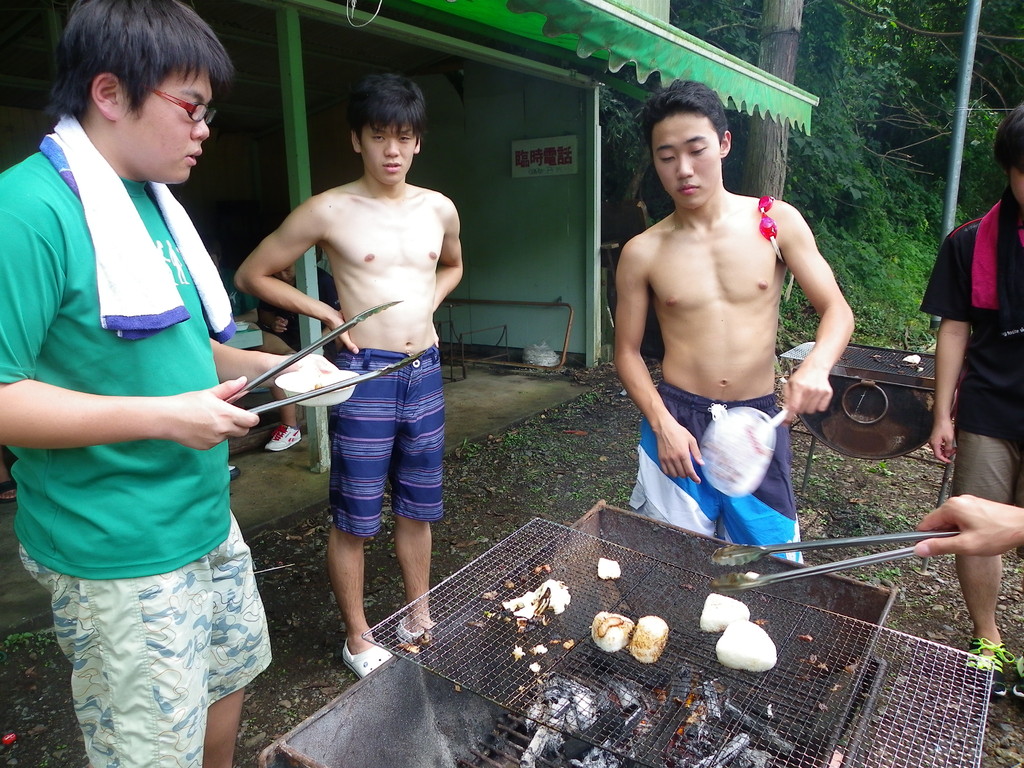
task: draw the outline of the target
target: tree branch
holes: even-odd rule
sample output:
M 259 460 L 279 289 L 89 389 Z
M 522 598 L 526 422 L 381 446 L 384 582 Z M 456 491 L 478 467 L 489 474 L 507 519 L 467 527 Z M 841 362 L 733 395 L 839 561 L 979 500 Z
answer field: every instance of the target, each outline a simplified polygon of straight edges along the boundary
M 917 28 L 903 22 L 893 16 L 870 11 L 855 4 L 849 0 L 835 0 L 841 5 L 871 19 L 889 22 L 904 30 L 921 36 L 937 38 L 950 38 L 962 36 L 962 31 L 948 32 L 942 32 Z M 1020 37 L 988 34 L 979 31 L 978 35 L 979 39 L 1015 42 L 1024 42 L 1024 37 Z

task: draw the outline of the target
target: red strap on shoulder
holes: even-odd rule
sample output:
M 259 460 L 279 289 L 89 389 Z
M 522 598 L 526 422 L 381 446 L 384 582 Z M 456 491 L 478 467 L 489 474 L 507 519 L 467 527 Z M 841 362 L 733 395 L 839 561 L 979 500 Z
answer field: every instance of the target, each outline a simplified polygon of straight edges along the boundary
M 784 262 L 781 252 L 776 240 L 778 232 L 776 222 L 766 214 L 770 210 L 775 201 L 774 197 L 768 196 L 764 196 L 759 199 L 758 208 L 761 214 L 761 221 L 759 226 L 759 230 L 763 237 L 771 243 L 779 260 Z

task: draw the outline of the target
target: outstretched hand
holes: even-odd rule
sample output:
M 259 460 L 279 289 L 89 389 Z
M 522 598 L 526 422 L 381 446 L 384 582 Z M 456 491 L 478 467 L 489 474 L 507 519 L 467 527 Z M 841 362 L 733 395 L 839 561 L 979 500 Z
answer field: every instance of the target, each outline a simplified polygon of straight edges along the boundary
M 959 535 L 947 538 L 929 539 L 917 543 L 914 548 L 916 555 L 924 557 L 946 554 L 985 556 L 999 555 L 1024 543 L 1024 509 L 967 495 L 960 495 L 948 499 L 942 506 L 925 516 L 916 527 L 919 531 L 960 530 Z

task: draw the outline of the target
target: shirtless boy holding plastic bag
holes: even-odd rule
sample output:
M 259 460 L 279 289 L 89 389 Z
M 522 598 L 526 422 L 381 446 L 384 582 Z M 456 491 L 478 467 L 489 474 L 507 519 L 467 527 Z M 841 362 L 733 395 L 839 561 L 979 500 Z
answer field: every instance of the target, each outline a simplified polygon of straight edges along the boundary
M 826 410 L 833 394 L 827 376 L 848 342 L 853 329 L 853 315 L 800 212 L 784 202 L 736 195 L 724 189 L 722 164 L 732 146 L 722 102 L 712 90 L 701 83 L 677 81 L 651 95 L 640 116 L 660 181 L 674 203 L 674 212 L 625 244 L 616 272 L 617 293 L 615 363 L 625 389 L 642 413 L 638 479 L 630 503 L 639 512 L 691 530 L 745 544 L 778 543 L 800 540 L 789 466 L 791 458 L 788 429 L 779 427 L 775 455 L 760 486 L 750 496 L 728 497 L 705 483 L 699 441 L 712 419 L 711 405 L 754 407 L 773 416 L 779 409 L 774 392 L 776 340 L 780 295 L 788 267 L 820 317 L 814 348 L 783 388 L 784 408 L 791 414 Z M 663 382 L 656 387 L 640 351 L 649 303 L 653 305 L 664 337 Z M 769 209 L 778 229 L 775 243 L 762 234 L 760 226 Z

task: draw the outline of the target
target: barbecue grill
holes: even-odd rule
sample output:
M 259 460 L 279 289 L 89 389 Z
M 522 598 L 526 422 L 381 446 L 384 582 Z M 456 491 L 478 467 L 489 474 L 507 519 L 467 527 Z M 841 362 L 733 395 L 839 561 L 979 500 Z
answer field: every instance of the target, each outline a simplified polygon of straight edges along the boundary
M 746 594 L 744 600 L 778 646 L 779 662 L 771 672 L 756 674 L 727 669 L 716 662 L 715 636 L 699 632 L 698 621 L 710 579 L 720 570 L 709 558 L 720 542 L 600 504 L 571 528 L 535 519 L 433 589 L 427 596 L 436 625 L 429 645 L 401 643 L 395 629 L 413 610 L 409 606 L 375 626 L 372 633 L 397 656 L 264 752 L 260 764 L 265 768 L 367 768 L 398 765 L 509 768 L 520 765 L 773 766 L 829 768 L 833 766 L 979 766 L 990 676 L 967 666 L 968 654 L 881 627 L 893 600 L 891 592 L 836 575 L 805 579 Z M 590 621 L 599 610 L 664 617 L 671 629 L 666 651 L 655 665 L 638 664 L 624 651 L 612 655 L 599 650 L 590 639 Z M 573 600 L 563 613 L 522 633 L 500 604 L 553 578 L 568 584 Z M 623 574 L 617 581 L 599 580 L 595 574 L 599 556 L 618 560 Z M 799 568 L 796 564 L 774 558 L 758 567 L 765 571 Z M 526 650 L 522 659 L 512 656 L 516 645 Z
M 829 380 L 834 392 L 828 410 L 813 414 L 801 414 L 801 420 L 814 437 L 834 450 L 849 456 L 868 459 L 886 459 L 905 455 L 924 445 L 931 433 L 935 359 L 933 354 L 918 354 L 919 362 L 907 361 L 910 352 L 869 346 L 849 344 L 830 372 Z M 794 362 L 802 361 L 813 346 L 813 341 L 783 353 L 782 358 Z

